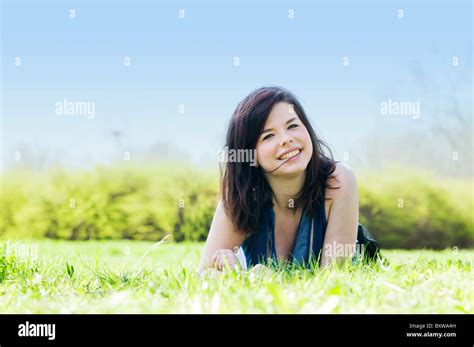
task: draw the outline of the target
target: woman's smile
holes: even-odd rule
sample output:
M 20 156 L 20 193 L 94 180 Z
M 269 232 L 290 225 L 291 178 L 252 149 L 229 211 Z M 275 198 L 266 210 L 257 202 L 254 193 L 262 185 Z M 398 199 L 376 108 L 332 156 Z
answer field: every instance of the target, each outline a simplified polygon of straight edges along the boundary
M 296 149 L 279 157 L 278 160 L 288 162 L 300 158 L 302 153 L 303 149 Z
M 302 155 L 302 150 L 300 150 L 299 153 L 293 156 L 286 160 L 286 162 L 295 161 L 299 159 Z

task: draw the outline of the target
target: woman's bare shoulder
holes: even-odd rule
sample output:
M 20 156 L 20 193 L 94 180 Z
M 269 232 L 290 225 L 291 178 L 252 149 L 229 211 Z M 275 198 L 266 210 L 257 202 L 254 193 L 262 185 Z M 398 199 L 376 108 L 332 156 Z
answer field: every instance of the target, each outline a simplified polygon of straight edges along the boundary
M 331 200 L 336 198 L 344 192 L 351 191 L 357 188 L 357 181 L 356 176 L 353 169 L 346 165 L 341 163 L 336 163 L 336 167 L 332 175 L 333 177 L 328 179 L 327 182 L 330 187 L 341 187 L 338 189 L 326 189 L 326 198 Z

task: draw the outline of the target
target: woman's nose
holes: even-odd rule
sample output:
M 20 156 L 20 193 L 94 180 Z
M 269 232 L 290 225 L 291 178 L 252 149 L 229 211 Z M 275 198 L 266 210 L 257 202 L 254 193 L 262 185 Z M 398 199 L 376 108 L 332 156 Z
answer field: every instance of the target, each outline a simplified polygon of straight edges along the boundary
M 280 146 L 284 146 L 288 144 L 288 143 L 292 143 L 293 141 L 292 137 L 287 133 L 285 132 L 282 136 L 280 144 L 282 145 Z

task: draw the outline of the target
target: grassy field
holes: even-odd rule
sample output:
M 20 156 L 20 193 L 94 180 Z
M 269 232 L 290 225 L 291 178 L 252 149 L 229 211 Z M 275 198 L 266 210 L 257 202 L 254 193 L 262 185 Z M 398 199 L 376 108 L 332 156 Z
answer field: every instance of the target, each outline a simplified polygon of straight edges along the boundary
M 0 249 L 0 312 L 5 313 L 474 313 L 473 266 L 474 250 L 415 251 L 387 250 L 383 252 L 390 262 L 388 266 L 379 265 L 365 266 L 350 266 L 312 271 L 276 272 L 270 275 L 233 272 L 216 279 L 201 279 L 196 272 L 203 243 L 166 243 L 154 246 L 153 242 L 135 241 L 46 241 L 3 243 Z

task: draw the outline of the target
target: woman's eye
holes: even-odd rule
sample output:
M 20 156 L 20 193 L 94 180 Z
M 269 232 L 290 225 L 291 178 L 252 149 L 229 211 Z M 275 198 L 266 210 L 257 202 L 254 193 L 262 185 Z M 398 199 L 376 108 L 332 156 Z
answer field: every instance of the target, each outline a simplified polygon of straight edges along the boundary
M 263 138 L 264 141 L 270 138 L 272 138 L 270 137 L 274 135 L 272 134 L 270 134 L 266 136 Z M 295 128 L 299 126 L 297 124 L 293 124 L 289 126 L 288 129 L 292 129 L 292 127 Z
M 273 137 L 273 134 L 272 134 L 270 134 L 266 136 L 262 139 L 265 140 L 269 139 L 272 135 Z

